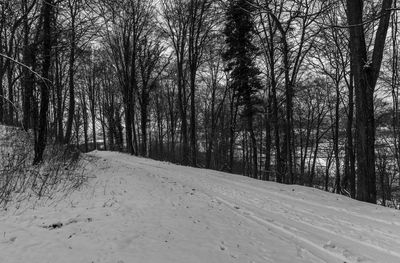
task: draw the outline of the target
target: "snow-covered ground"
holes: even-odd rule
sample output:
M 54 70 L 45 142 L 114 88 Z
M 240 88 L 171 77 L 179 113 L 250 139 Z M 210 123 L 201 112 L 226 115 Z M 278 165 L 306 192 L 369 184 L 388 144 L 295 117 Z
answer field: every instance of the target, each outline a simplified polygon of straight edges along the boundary
M 90 263 L 94 262 L 123 263 L 169 262 L 173 263 L 274 262 L 283 263 L 310 262 L 369 262 L 400 263 L 400 215 L 399 211 L 359 202 L 340 196 L 309 188 L 256 181 L 243 177 L 209 170 L 188 168 L 117 153 L 96 152 L 93 159 L 89 183 L 80 190 L 65 198 L 36 204 L 34 209 L 29 209 L 29 204 L 22 204 L 18 210 L 10 209 L 0 214 L 0 262 L 61 263 Z

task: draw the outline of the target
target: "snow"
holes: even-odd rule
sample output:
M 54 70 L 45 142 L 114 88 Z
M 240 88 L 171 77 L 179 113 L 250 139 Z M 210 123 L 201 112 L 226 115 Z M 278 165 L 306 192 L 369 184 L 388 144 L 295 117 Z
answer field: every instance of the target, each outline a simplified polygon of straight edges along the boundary
M 218 262 L 276 262 L 280 263 L 305 262 L 400 262 L 400 211 L 360 202 L 311 188 L 256 181 L 245 177 L 203 169 L 197 169 L 109 152 L 93 152 L 89 174 L 92 178 L 83 188 L 64 198 L 19 204 L 19 209 L 10 209 L 0 214 L 0 262 L 62 263 L 73 262 L 80 263 L 103 262 L 122 263 L 169 262 L 173 263 Z

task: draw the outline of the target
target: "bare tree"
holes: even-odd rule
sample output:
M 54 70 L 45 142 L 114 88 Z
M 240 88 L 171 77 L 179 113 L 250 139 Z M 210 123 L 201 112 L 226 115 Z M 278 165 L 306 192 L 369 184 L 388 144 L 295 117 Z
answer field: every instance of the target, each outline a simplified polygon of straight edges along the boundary
M 43 56 L 42 73 L 42 78 L 40 84 L 40 111 L 39 122 L 36 133 L 35 138 L 35 155 L 34 159 L 33 164 L 39 164 L 43 159 L 43 155 L 46 145 L 48 132 L 47 128 L 48 124 L 48 120 L 49 98 L 50 91 L 52 84 L 50 78 L 50 69 L 52 61 L 52 25 L 51 21 L 53 16 L 53 8 L 57 5 L 51 0 L 43 0 L 43 6 L 42 10 L 43 24 L 42 26 L 43 30 L 43 39 L 42 50 Z
M 374 104 L 374 91 L 379 76 L 390 18 L 391 9 L 393 0 L 382 1 L 379 23 L 375 36 L 375 40 L 372 57 L 368 55 L 364 25 L 364 3 L 360 0 L 347 0 L 347 16 L 348 20 L 350 37 L 351 65 L 354 76 L 356 114 L 356 135 L 357 169 L 357 190 L 356 197 L 358 200 L 376 203 L 376 186 L 375 163 L 375 127 Z

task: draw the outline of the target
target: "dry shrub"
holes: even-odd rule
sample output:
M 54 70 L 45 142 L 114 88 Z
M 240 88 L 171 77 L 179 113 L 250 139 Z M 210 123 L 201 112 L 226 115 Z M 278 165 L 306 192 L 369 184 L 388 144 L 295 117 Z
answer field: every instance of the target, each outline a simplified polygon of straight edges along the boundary
M 20 202 L 27 199 L 34 198 L 40 199 L 43 198 L 52 198 L 58 193 L 69 193 L 79 188 L 86 180 L 84 174 L 85 166 L 80 152 L 73 147 L 60 145 L 51 145 L 47 147 L 44 157 L 44 161 L 41 164 L 33 166 L 32 164 L 34 152 L 33 149 L 33 139 L 31 135 L 23 130 L 16 128 L 6 127 L 2 126 L 0 130 L 0 205 L 5 207 L 12 201 Z

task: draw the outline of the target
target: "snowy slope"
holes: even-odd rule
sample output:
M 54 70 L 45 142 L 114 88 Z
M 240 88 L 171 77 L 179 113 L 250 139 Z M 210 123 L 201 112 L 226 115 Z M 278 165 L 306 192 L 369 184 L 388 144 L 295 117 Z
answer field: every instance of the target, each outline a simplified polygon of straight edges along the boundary
M 371 262 L 400 263 L 400 215 L 398 211 L 359 202 L 343 197 L 308 188 L 256 181 L 244 177 L 201 169 L 196 169 L 108 152 L 96 152 L 92 170 L 93 177 L 85 188 L 66 198 L 43 204 L 38 203 L 33 211 L 24 203 L 20 209 L 0 213 L 0 262 L 65 263 L 78 263 L 105 262 L 109 263 L 154 262 L 189 263 L 194 262 L 204 263 L 243 262 Z

